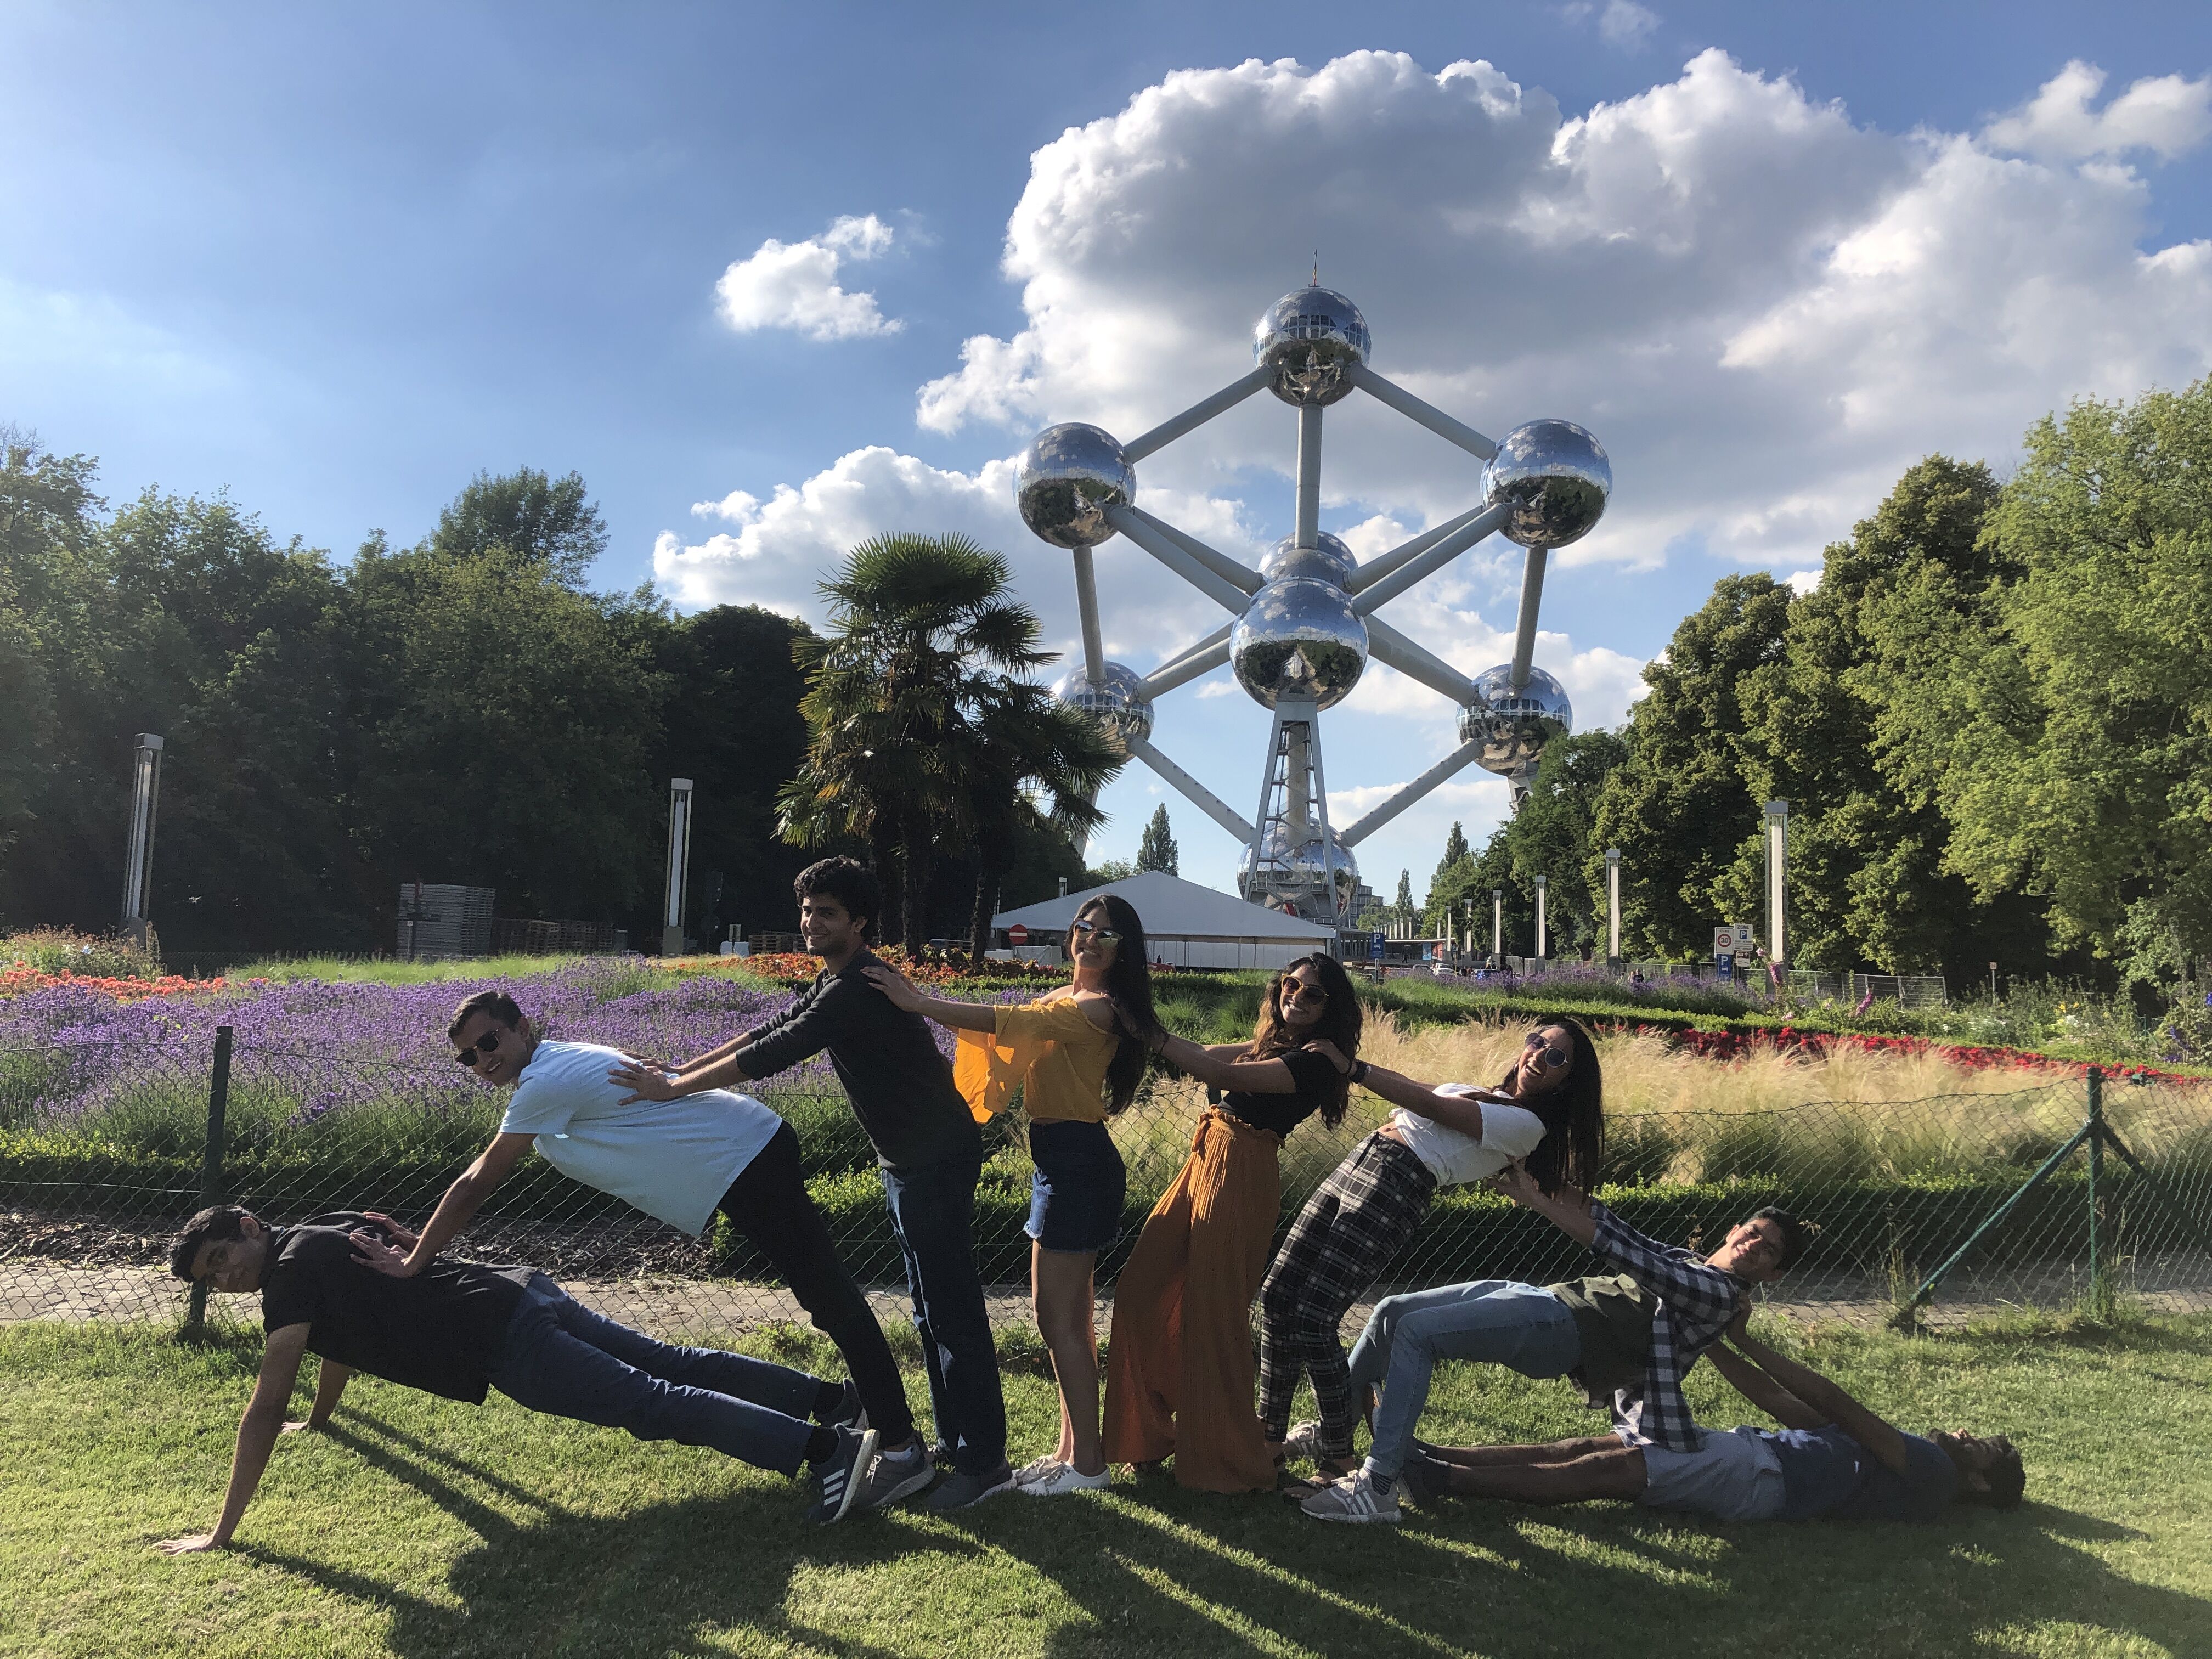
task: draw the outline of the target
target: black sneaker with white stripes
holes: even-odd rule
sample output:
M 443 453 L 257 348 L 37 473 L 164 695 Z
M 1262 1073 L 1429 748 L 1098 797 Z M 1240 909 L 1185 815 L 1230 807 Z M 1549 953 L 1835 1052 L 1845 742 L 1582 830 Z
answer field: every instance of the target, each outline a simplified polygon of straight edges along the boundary
M 849 1512 L 865 1484 L 879 1439 L 875 1429 L 835 1429 L 837 1444 L 834 1453 L 814 1462 L 818 1480 L 817 1497 L 808 1512 L 808 1519 L 825 1526 L 842 1519 Z
M 839 1405 L 827 1414 L 818 1414 L 818 1420 L 825 1426 L 837 1429 L 866 1430 L 870 1425 L 856 1385 L 848 1378 L 842 1384 L 842 1396 Z

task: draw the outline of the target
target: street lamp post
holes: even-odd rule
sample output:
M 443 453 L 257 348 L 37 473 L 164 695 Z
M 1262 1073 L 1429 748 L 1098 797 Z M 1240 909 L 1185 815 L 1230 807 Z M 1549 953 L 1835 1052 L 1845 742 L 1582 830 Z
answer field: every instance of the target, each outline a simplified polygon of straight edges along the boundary
M 1534 878 L 1534 956 L 1540 963 L 1547 958 L 1547 876 L 1539 875 Z
M 1491 895 L 1492 901 L 1492 956 L 1502 967 L 1503 960 L 1502 898 L 1502 889 L 1493 889 Z
M 665 957 L 683 955 L 684 941 L 684 916 L 689 853 L 691 837 L 694 780 L 673 777 L 671 787 L 666 880 L 661 954 Z
M 1607 947 L 1608 967 L 1617 969 L 1621 963 L 1621 916 L 1620 874 L 1622 854 L 1620 848 L 1607 848 L 1603 855 L 1606 862 L 1608 900 Z
M 1785 943 L 1785 864 L 1789 802 L 1776 799 L 1765 803 L 1767 895 L 1767 947 L 1770 967 L 1778 975 L 1788 962 Z
M 150 934 L 150 878 L 161 769 L 164 743 L 162 736 L 142 732 L 136 737 L 132 803 L 121 909 L 121 927 L 125 934 L 142 948 L 149 944 Z

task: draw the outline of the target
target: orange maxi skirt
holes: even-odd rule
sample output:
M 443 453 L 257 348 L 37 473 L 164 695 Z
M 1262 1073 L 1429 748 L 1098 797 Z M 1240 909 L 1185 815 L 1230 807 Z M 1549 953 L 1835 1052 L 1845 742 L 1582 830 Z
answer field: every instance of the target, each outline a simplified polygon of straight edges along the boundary
M 1115 1285 L 1103 1423 L 1103 1450 L 1109 1462 L 1146 1462 L 1174 1455 L 1176 1479 L 1184 1487 L 1220 1492 L 1273 1490 L 1278 1477 L 1255 1409 L 1255 1368 L 1249 1310 L 1264 1274 L 1279 1201 L 1279 1137 L 1212 1108 L 1201 1117 L 1188 1159 L 1151 1214 Z

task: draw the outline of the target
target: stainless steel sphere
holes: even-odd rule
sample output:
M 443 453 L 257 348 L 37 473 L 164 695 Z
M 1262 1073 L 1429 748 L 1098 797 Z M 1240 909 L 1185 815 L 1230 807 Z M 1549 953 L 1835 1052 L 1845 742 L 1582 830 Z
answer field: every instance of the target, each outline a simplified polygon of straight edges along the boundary
M 1322 580 L 1344 588 L 1358 567 L 1358 558 L 1339 538 L 1320 532 L 1316 547 L 1298 548 L 1291 537 L 1278 542 L 1261 559 L 1258 568 L 1263 580 L 1304 579 Z
M 1117 441 L 1100 428 L 1085 423 L 1066 423 L 1048 428 L 1034 439 L 1019 460 L 1016 480 L 1017 503 L 1024 522 L 1040 538 L 1066 549 L 1097 545 L 1117 534 L 1103 516 L 1108 507 L 1133 503 L 1136 477 Z
M 1120 753 L 1126 757 L 1129 741 L 1148 741 L 1153 728 L 1153 707 L 1143 693 L 1141 676 L 1121 662 L 1105 663 L 1103 684 L 1091 681 L 1079 666 L 1052 686 L 1052 695 L 1059 702 L 1091 716 Z
M 1540 419 L 1519 426 L 1507 434 L 1485 470 L 1484 489 L 1489 505 L 1511 504 L 1512 513 L 1502 531 L 1508 538 L 1524 546 L 1562 547 L 1578 539 L 1596 525 L 1605 508 L 1613 483 L 1608 457 L 1595 438 L 1579 425 L 1562 419 Z
M 1296 577 L 1267 583 L 1254 597 L 1231 633 L 1231 661 L 1237 680 L 1257 702 L 1272 709 L 1282 696 L 1310 697 L 1322 709 L 1341 701 L 1357 684 L 1368 658 L 1368 629 L 1341 589 L 1326 581 Z
M 1316 285 L 1283 296 L 1261 317 L 1255 327 L 1254 363 L 1273 370 L 1273 390 L 1279 398 L 1295 405 L 1327 405 L 1340 399 L 1353 389 L 1346 370 L 1353 362 L 1364 365 L 1371 349 L 1370 331 L 1358 307 L 1345 295 Z
M 1474 684 L 1489 702 L 1487 708 L 1471 704 L 1461 707 L 1458 723 L 1462 743 L 1480 741 L 1484 746 L 1476 763 L 1488 771 L 1507 776 L 1532 774 L 1547 743 L 1572 731 L 1572 706 L 1562 685 L 1546 671 L 1532 667 L 1528 684 L 1516 694 L 1510 686 L 1510 665 L 1500 665 L 1477 676 Z
M 1279 887 L 1308 884 L 1318 886 L 1324 881 L 1323 844 L 1317 825 L 1310 823 L 1294 837 L 1285 834 L 1284 824 L 1271 824 L 1264 836 L 1258 866 L 1269 882 Z M 1359 885 L 1359 871 L 1353 851 L 1343 844 L 1340 834 L 1333 828 L 1327 837 L 1338 892 L 1348 896 Z M 1243 856 L 1242 870 L 1248 881 L 1255 870 L 1252 849 L 1248 846 Z

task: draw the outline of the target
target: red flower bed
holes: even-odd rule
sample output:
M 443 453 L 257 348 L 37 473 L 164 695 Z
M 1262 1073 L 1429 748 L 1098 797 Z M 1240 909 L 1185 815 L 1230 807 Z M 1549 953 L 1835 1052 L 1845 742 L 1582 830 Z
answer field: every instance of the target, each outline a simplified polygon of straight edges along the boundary
M 172 974 L 152 980 L 49 972 L 19 963 L 0 969 L 0 996 L 60 987 L 70 987 L 98 991 L 124 1000 L 146 997 L 222 989 L 228 981 L 221 976 L 202 980 Z

